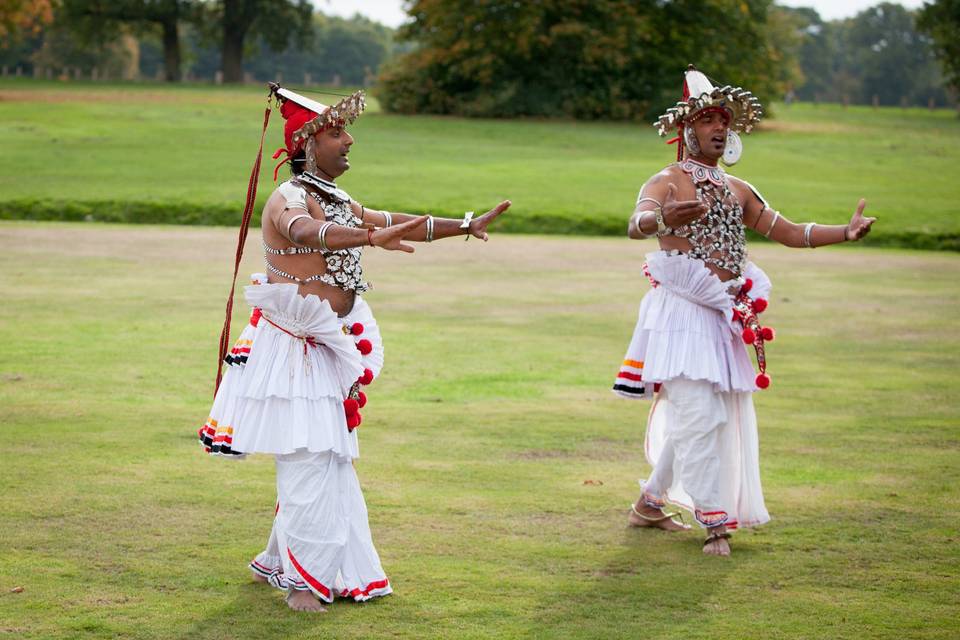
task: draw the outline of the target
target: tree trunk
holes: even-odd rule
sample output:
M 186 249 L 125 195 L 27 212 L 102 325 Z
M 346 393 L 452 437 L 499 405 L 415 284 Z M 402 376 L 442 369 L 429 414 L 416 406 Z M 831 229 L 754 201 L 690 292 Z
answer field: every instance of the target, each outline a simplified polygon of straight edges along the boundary
M 237 83 L 242 81 L 243 77 L 242 64 L 244 39 L 250 25 L 250 20 L 246 18 L 242 0 L 224 0 L 223 34 L 221 66 L 225 83 Z
M 165 73 L 165 80 L 168 82 L 178 82 L 181 77 L 181 56 L 178 25 L 175 17 L 173 20 L 162 24 L 163 32 L 164 65 Z

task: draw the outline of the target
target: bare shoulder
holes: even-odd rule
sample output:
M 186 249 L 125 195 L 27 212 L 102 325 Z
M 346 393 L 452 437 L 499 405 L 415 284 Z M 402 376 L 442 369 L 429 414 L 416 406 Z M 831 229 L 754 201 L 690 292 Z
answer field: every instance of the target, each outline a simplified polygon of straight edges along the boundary
M 279 188 L 276 188 L 271 194 L 264 205 L 263 214 L 264 216 L 275 215 L 282 212 L 286 203 L 286 199 L 282 194 Z
M 728 174 L 727 178 L 732 192 L 742 205 L 746 205 L 755 201 L 762 204 L 762 200 L 758 195 L 755 189 L 748 183 L 744 180 Z
M 671 164 L 649 178 L 646 182 L 644 188 L 644 194 L 648 195 L 657 194 L 661 196 L 666 195 L 669 183 L 677 183 L 677 180 L 683 175 L 681 170 L 675 165 Z
M 683 172 L 677 164 L 669 164 L 647 181 L 652 184 L 662 183 L 667 184 L 672 181 L 676 180 L 684 175 Z
M 750 191 L 749 187 L 745 181 L 737 177 L 727 173 L 727 177 L 730 187 L 737 195 L 745 190 L 749 192 Z

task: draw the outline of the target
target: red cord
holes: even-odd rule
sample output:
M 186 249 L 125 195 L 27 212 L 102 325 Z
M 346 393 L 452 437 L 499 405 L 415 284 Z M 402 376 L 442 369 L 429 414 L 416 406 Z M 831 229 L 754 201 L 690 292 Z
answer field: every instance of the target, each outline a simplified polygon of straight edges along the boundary
M 233 278 L 225 310 L 225 320 L 220 337 L 217 371 L 214 396 L 222 380 L 222 370 L 223 362 L 229 348 L 229 338 L 232 315 L 235 285 L 256 197 L 259 176 L 261 164 L 264 141 L 271 111 L 270 102 L 272 91 L 268 96 L 268 103 L 264 113 L 263 127 L 258 151 L 248 184 L 246 199 L 239 231 Z

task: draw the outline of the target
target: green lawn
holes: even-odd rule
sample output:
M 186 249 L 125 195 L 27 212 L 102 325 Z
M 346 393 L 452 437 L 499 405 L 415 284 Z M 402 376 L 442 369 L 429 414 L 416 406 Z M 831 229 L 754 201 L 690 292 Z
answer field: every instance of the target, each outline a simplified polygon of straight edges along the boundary
M 0 637 L 35 638 L 658 638 L 955 638 L 959 635 L 960 399 L 957 394 L 960 255 L 867 249 L 795 251 L 761 245 L 752 255 L 775 281 L 768 319 L 779 335 L 767 350 L 774 386 L 756 396 L 760 421 L 762 478 L 773 522 L 759 530 L 736 533 L 732 559 L 702 557 L 699 533 L 673 535 L 625 529 L 627 508 L 648 468 L 641 456 L 646 403 L 620 400 L 609 391 L 646 286 L 639 269 L 648 244 L 614 239 L 497 235 L 487 244 L 453 240 L 420 247 L 414 256 L 368 252 L 367 275 L 376 288 L 367 296 L 385 333 L 388 365 L 370 390 L 357 466 L 369 505 L 374 538 L 396 594 L 364 605 L 338 602 L 322 617 L 288 612 L 280 593 L 252 583 L 244 564 L 266 543 L 275 499 L 272 461 L 265 455 L 241 462 L 207 458 L 193 440 L 211 401 L 217 339 L 236 235 L 233 229 L 0 222 L 0 255 L 5 303 L 0 310 L 0 558 Z M 255 232 L 242 273 L 261 268 Z M 507 127 L 507 123 L 456 123 L 465 127 Z M 237 175 L 217 179 L 236 188 Z
M 257 88 L 167 87 L 159 85 L 103 85 L 7 79 L 0 88 L 0 218 L 85 219 L 149 222 L 171 221 L 230 224 L 239 219 L 247 178 L 255 155 L 266 91 Z M 665 145 L 648 124 L 477 120 L 453 118 L 392 116 L 377 112 L 376 104 L 351 129 L 357 138 L 350 172 L 340 180 L 355 198 L 371 206 L 399 211 L 442 213 L 459 217 L 465 209 L 483 210 L 508 197 L 515 203 L 505 230 L 548 233 L 621 234 L 641 183 L 672 159 L 675 147 Z M 869 239 L 875 244 L 960 249 L 960 223 L 957 216 L 960 191 L 953 167 L 960 163 L 960 121 L 955 112 L 809 105 L 774 106 L 778 116 L 745 140 L 744 158 L 733 172 L 755 184 L 775 207 L 796 221 L 846 222 L 860 196 L 868 198 L 868 212 L 882 218 Z M 274 111 L 261 181 L 261 203 L 271 190 L 272 151 L 281 145 L 281 117 Z

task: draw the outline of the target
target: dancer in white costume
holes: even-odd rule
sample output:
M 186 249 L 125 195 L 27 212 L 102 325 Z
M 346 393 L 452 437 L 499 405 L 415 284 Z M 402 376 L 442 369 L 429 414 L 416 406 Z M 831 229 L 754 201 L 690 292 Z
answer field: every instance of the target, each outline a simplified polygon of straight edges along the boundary
M 763 115 L 758 100 L 740 87 L 717 87 L 691 65 L 684 77 L 683 98 L 654 124 L 662 135 L 677 129 L 678 159 L 643 185 L 627 233 L 633 240 L 657 236 L 661 250 L 647 255 L 644 271 L 653 288 L 642 300 L 635 331 L 614 385 L 615 392 L 627 398 L 655 398 L 648 417 L 645 451 L 653 470 L 628 516 L 629 525 L 676 531 L 690 528 L 662 510 L 668 501 L 686 508 L 708 533 L 703 549 L 709 555 L 729 556 L 729 530 L 768 522 L 760 481 L 757 426 L 751 393 L 770 384 L 763 346 L 774 337 L 773 330 L 760 324 L 759 315 L 766 307 L 771 284 L 766 275 L 745 256 L 746 226 L 785 246 L 809 248 L 857 240 L 866 235 L 875 219 L 862 216 L 866 201 L 861 200 L 848 225 L 794 224 L 772 209 L 754 187 L 717 167 L 719 159 L 732 166 L 740 157 L 741 145 L 737 132 L 749 132 Z M 756 377 L 744 343 L 755 347 L 760 373 Z
M 237 457 L 255 452 L 275 455 L 278 497 L 273 527 L 265 550 L 249 564 L 255 579 L 288 591 L 287 602 L 295 610 L 320 611 L 337 596 L 361 601 L 393 592 L 372 541 L 366 507 L 352 461 L 359 456 L 357 432 L 367 395 L 360 389 L 374 380 L 383 365 L 383 348 L 378 325 L 361 294 L 369 288 L 362 276 L 360 257 L 363 245 L 413 253 L 414 249 L 402 241 L 426 241 L 457 236 L 487 238 L 487 226 L 511 205 L 508 200 L 475 219 L 470 211 L 461 220 L 414 216 L 365 208 L 336 186 L 334 181 L 349 168 L 348 154 L 354 139 L 345 129 L 365 108 L 361 91 L 329 107 L 272 84 L 270 93 L 282 104 L 281 113 L 285 119 L 285 145 L 274 157 L 284 153 L 294 176 L 276 189 L 263 208 L 262 228 L 267 274 L 256 274 L 244 294 L 254 313 L 231 350 L 227 351 L 232 295 L 228 304 L 220 357 L 228 368 L 218 387 L 210 416 L 198 434 L 208 453 Z M 255 195 L 259 156 L 250 183 L 237 255 L 238 264 Z M 265 132 L 270 110 L 268 106 L 264 121 Z

